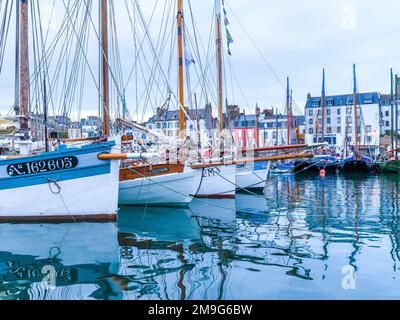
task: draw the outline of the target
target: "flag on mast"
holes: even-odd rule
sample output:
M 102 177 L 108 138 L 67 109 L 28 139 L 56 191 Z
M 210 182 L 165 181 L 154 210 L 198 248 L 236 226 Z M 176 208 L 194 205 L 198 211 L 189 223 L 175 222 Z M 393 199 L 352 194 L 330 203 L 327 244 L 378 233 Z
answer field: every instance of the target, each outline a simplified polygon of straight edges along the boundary
M 186 67 L 190 67 L 191 65 L 196 63 L 190 51 L 187 47 L 187 46 L 184 47 L 185 61 Z
M 222 2 L 223 7 L 224 19 L 224 20 L 226 31 L 227 41 L 228 49 L 228 53 L 231 57 L 232 56 L 231 49 L 231 44 L 235 43 L 234 42 L 234 40 L 231 34 L 228 29 L 228 27 L 230 24 L 230 23 L 227 17 L 227 12 L 225 8 L 225 5 L 224 0 Z

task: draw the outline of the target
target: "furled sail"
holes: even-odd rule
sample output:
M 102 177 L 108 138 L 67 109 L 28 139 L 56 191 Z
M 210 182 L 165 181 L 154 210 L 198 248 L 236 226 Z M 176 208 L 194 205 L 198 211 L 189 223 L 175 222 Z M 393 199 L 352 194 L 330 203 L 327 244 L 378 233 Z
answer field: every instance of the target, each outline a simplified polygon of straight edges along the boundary
M 16 121 L 9 119 L 0 119 L 0 135 L 10 135 L 15 133 L 18 129 L 18 125 Z

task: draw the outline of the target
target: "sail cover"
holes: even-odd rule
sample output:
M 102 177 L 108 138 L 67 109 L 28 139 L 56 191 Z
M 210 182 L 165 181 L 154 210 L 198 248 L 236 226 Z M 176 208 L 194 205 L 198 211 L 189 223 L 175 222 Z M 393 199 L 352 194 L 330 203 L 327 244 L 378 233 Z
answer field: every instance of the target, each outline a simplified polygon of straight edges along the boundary
M 10 135 L 15 133 L 18 129 L 18 125 L 16 121 L 9 119 L 0 119 L 0 135 Z

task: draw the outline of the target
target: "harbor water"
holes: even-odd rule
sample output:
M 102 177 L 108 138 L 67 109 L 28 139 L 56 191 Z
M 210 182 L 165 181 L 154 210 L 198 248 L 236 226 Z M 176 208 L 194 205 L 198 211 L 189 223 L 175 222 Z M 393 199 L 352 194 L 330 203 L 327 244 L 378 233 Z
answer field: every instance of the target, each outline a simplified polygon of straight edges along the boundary
M 397 175 L 365 176 L 298 176 L 288 175 L 270 177 L 263 194 L 238 194 L 235 200 L 195 200 L 188 209 L 147 208 L 121 208 L 117 224 L 4 224 L 0 225 L 0 299 L 79 299 L 132 300 L 253 299 L 400 299 L 400 214 L 399 209 L 400 179 Z

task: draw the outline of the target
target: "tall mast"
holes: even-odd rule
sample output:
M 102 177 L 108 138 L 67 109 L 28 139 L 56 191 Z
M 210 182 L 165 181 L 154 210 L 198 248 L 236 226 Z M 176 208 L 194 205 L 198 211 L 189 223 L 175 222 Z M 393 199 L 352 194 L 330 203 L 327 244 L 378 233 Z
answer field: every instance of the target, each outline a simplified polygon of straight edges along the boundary
M 221 4 L 220 0 L 215 0 L 216 22 L 216 26 L 217 48 L 217 58 L 218 80 L 218 105 L 219 109 L 220 133 L 220 141 L 222 138 L 222 133 L 224 129 L 223 108 L 223 77 L 222 54 L 222 44 L 221 21 L 222 14 L 221 9 Z
M 256 108 L 256 138 L 255 136 L 256 140 L 256 147 L 260 147 L 259 130 L 259 125 L 260 115 L 261 111 L 257 103 Z
M 396 73 L 395 80 L 395 135 L 396 139 L 395 140 L 396 158 L 397 159 L 398 152 L 397 148 L 398 150 L 398 119 L 399 113 L 398 115 L 399 97 L 399 78 L 397 74 Z
M 28 0 L 19 0 L 19 18 L 16 20 L 19 20 L 19 50 L 20 48 L 19 57 L 19 80 L 18 78 L 19 86 L 19 102 L 18 112 L 21 133 L 23 133 L 25 139 L 27 139 L 29 135 L 29 125 L 28 121 L 29 105 L 29 52 L 28 13 Z
M 179 92 L 180 114 L 180 138 L 183 140 L 185 137 L 185 115 L 184 108 L 185 104 L 184 93 L 184 58 L 183 35 L 183 13 L 182 0 L 178 0 L 177 6 L 178 12 L 177 18 L 178 34 L 178 50 L 179 72 Z
M 103 102 L 102 100 L 103 108 L 103 135 L 107 137 L 110 133 L 110 114 L 109 91 L 109 80 L 108 57 L 108 11 L 107 0 L 101 0 L 101 44 L 102 68 L 102 87 L 103 95 L 102 93 Z
M 393 69 L 391 69 L 391 149 L 393 149 L 395 148 L 394 137 L 394 120 L 395 122 L 394 113 L 394 82 L 393 73 Z
M 287 144 L 290 145 L 291 143 L 291 131 L 292 121 L 291 112 L 290 85 L 290 80 L 288 76 L 287 79 L 287 94 L 286 101 L 287 119 Z
M 323 75 L 322 94 L 322 102 L 321 100 L 322 108 L 322 141 L 324 144 L 325 140 L 325 126 L 326 120 L 325 122 L 326 108 L 326 101 L 325 82 L 325 69 L 323 69 Z
M 16 0 L 16 33 L 15 54 L 15 99 L 14 110 L 16 114 L 16 116 L 19 116 L 20 110 L 19 112 L 20 106 L 20 95 L 19 91 L 20 87 L 20 2 Z
M 353 67 L 354 85 L 353 95 L 354 105 L 354 123 L 355 131 L 354 129 L 355 135 L 355 144 L 356 150 L 357 152 L 359 148 L 359 144 L 358 133 L 359 135 L 358 128 L 358 101 L 357 87 L 356 70 L 356 66 L 354 63 Z

